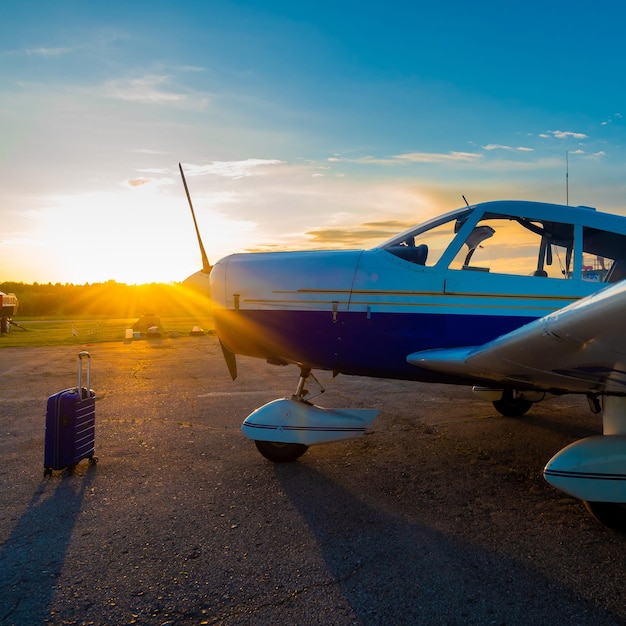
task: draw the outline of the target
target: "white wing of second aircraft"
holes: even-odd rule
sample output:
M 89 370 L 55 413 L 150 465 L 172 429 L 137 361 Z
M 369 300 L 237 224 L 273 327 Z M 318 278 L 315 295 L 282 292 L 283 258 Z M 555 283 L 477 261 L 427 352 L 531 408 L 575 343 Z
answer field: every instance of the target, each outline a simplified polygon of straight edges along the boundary
M 529 388 L 564 392 L 615 395 L 626 395 L 626 282 L 625 280 L 485 344 L 477 346 L 421 351 L 409 355 L 406 360 L 417 367 L 463 376 L 491 386 L 507 386 L 519 389 Z

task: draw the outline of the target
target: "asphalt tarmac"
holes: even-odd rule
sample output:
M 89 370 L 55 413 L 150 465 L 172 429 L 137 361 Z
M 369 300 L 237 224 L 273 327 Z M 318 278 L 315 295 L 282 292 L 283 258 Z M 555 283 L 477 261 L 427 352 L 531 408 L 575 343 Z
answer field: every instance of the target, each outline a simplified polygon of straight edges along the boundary
M 313 447 L 297 463 L 276 465 L 264 460 L 240 431 L 241 421 L 259 405 L 294 392 L 298 371 L 240 358 L 238 381 L 231 382 L 214 336 L 83 346 L 0 350 L 0 624 L 253 624 L 257 625 L 448 624 L 626 624 L 626 538 L 603 527 L 587 514 L 581 503 L 552 489 L 540 475 L 545 462 L 574 439 L 601 432 L 600 420 L 589 412 L 585 399 L 567 396 L 536 405 L 526 418 L 507 420 L 465 388 L 319 374 L 327 392 L 314 401 L 322 406 L 379 408 L 380 414 L 367 434 L 360 439 Z M 78 350 L 88 349 L 92 357 L 92 388 L 97 391 L 97 466 L 81 462 L 72 476 L 43 477 L 45 399 L 52 393 L 75 384 Z

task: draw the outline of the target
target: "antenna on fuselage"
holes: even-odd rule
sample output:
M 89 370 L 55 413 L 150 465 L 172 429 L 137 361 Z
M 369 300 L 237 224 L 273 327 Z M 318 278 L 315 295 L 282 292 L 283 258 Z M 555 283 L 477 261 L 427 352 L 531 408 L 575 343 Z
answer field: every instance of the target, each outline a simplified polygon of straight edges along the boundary
M 566 202 L 566 206 L 569 206 L 569 165 L 568 152 L 566 149 Z
M 470 206 L 465 196 L 466 195 L 462 195 L 462 197 L 467 207 L 469 207 Z
M 193 220 L 199 245 L 202 259 L 202 272 L 209 274 L 212 268 L 208 259 L 208 257 L 205 251 L 201 237 L 197 223 L 195 214 L 182 166 L 179 161 L 179 168 L 187 197 Z

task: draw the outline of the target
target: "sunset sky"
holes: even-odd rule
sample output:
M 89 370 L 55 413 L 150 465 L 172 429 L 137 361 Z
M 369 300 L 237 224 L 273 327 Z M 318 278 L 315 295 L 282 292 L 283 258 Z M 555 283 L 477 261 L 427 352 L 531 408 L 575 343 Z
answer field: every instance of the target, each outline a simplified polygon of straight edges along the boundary
M 370 247 L 411 224 L 464 204 L 496 199 L 529 199 L 565 203 L 565 154 L 569 153 L 569 202 L 626 215 L 626 53 L 622 44 L 626 4 L 606 0 L 567 2 L 561 0 L 408 2 L 255 0 L 149 1 L 24 0 L 2 4 L 0 23 L 0 281 L 81 283 L 114 280 L 130 283 L 180 281 L 202 265 L 177 164 L 182 161 L 210 261 L 237 251 L 309 248 Z

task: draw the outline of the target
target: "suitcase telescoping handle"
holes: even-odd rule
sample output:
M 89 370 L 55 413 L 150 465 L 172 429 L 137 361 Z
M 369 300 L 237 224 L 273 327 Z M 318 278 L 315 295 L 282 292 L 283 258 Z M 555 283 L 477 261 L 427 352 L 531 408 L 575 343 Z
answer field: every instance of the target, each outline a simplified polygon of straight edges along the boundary
M 90 369 L 91 359 L 90 354 L 86 351 L 81 351 L 78 355 L 79 360 L 78 371 L 78 392 L 81 400 L 90 397 Z M 86 358 L 86 395 L 83 396 L 83 387 L 82 383 L 83 367 L 83 358 Z

